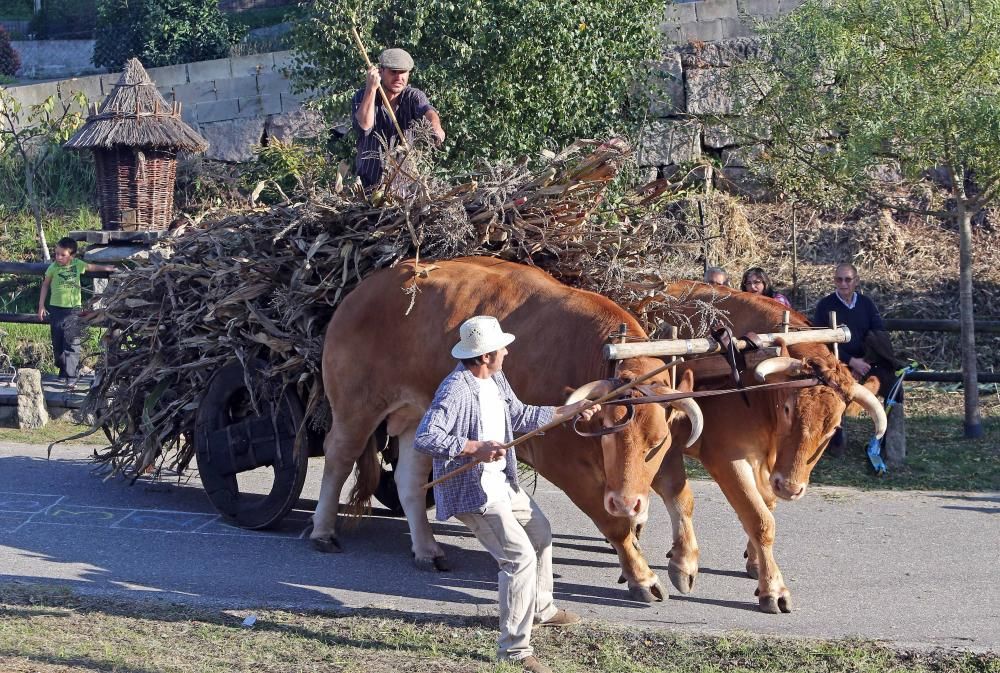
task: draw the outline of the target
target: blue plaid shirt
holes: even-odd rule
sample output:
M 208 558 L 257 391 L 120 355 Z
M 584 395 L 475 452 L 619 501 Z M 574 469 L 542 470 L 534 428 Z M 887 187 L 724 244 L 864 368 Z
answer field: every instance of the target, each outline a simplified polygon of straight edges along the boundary
M 482 429 L 480 417 L 479 386 L 473 374 L 460 363 L 441 383 L 430 406 L 417 429 L 414 446 L 418 451 L 433 456 L 433 475 L 435 479 L 474 460 L 473 456 L 459 456 L 468 439 L 478 440 Z M 483 467 L 481 463 L 477 468 L 446 481 L 434 487 L 437 519 L 443 521 L 456 514 L 480 510 L 487 503 L 487 496 L 481 485 Z M 555 412 L 555 407 L 525 405 L 517 398 L 503 374 L 499 371 L 493 378 L 505 403 L 505 443 L 512 441 L 514 433 L 523 434 L 551 422 Z M 507 482 L 517 491 L 517 472 L 515 451 L 512 447 L 506 452 L 507 461 L 505 471 Z

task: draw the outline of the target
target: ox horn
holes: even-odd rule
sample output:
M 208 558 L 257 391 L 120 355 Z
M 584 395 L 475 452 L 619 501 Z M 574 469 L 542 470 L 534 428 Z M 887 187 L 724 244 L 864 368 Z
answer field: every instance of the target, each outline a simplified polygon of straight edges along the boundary
M 685 448 L 689 447 L 697 441 L 702 433 L 704 425 L 703 415 L 700 408 L 694 400 L 690 398 L 682 398 L 663 403 L 663 407 L 672 407 L 685 414 L 688 418 L 691 424 L 691 433 Z M 669 387 L 661 386 L 655 389 L 656 394 L 667 394 L 683 392 Z
M 570 405 L 585 399 L 597 399 L 613 391 L 612 382 L 605 379 L 601 379 L 587 383 L 573 391 L 564 403 L 566 405 Z
M 861 407 L 867 411 L 875 423 L 876 437 L 881 439 L 885 433 L 887 428 L 887 418 L 885 412 L 881 403 L 873 393 L 859 383 L 855 382 L 852 387 L 850 393 L 851 400 L 857 402 Z
M 695 443 L 701 436 L 704 425 L 704 421 L 702 413 L 699 406 L 693 399 L 687 398 L 682 398 L 667 403 L 667 406 L 673 407 L 687 416 L 691 425 L 691 432 L 687 442 L 685 448 L 689 447 Z
M 800 374 L 803 368 L 803 364 L 802 360 L 794 358 L 781 356 L 766 359 L 757 364 L 754 370 L 754 374 L 756 379 L 761 382 L 765 382 L 768 376 L 775 374 L 780 374 L 784 373 L 790 376 L 795 376 Z

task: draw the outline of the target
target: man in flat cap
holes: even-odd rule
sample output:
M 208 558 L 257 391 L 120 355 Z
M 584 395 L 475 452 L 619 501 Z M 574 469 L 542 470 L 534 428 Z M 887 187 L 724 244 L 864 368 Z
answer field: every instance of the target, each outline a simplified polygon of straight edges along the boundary
M 379 82 L 387 97 L 401 129 L 406 133 L 411 126 L 420 119 L 427 119 L 438 143 L 443 142 L 445 137 L 438 112 L 430 103 L 424 92 L 408 84 L 409 76 L 414 66 L 413 58 L 404 49 L 390 48 L 381 53 L 378 66 L 373 66 L 369 69 L 365 88 L 357 91 L 352 100 L 352 116 L 353 126 L 358 136 L 356 170 L 365 188 L 370 188 L 381 180 L 384 167 L 383 154 L 386 146 L 399 141 L 397 131 L 378 91 Z

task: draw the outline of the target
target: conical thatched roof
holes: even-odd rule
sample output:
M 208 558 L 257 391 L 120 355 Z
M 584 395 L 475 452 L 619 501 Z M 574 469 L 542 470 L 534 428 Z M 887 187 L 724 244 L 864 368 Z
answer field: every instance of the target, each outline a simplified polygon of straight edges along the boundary
M 109 148 L 120 146 L 166 150 L 182 150 L 190 152 L 201 152 L 207 149 L 209 143 L 181 119 L 179 105 L 168 104 L 159 92 L 138 59 L 132 58 L 127 63 L 121 77 L 96 114 L 89 116 L 87 122 L 65 143 L 65 147 L 74 149 L 95 148 Z

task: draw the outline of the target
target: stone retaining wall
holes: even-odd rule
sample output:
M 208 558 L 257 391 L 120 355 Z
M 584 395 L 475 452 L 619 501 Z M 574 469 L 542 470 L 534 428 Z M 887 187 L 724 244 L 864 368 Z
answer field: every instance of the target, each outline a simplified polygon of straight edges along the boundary
M 22 40 L 10 41 L 21 60 L 21 66 L 17 73 L 17 77 L 35 79 L 48 79 L 79 76 L 88 74 L 105 72 L 105 68 L 98 68 L 91 62 L 95 41 L 91 40 Z
M 757 44 L 752 38 L 741 38 L 710 44 L 690 43 L 673 47 L 666 52 L 658 70 L 662 82 L 658 97 L 651 106 L 649 120 L 640 135 L 639 165 L 648 171 L 649 177 L 668 175 L 684 164 L 689 164 L 705 157 L 716 160 L 721 167 L 721 178 L 738 190 L 752 191 L 752 186 L 746 182 L 746 150 L 741 151 L 727 118 L 732 112 L 734 103 L 727 86 L 727 69 L 756 52 Z
M 716 42 L 736 38 L 751 37 L 754 23 L 768 20 L 792 10 L 801 4 L 804 0 L 701 0 L 697 2 L 687 2 L 669 6 L 661 28 L 672 43 L 679 44 L 694 42 Z
M 207 158 L 233 162 L 246 161 L 253 157 L 253 146 L 264 144 L 269 137 L 288 141 L 293 137 L 316 136 L 322 127 L 318 114 L 303 110 L 302 103 L 307 96 L 293 93 L 290 81 L 282 70 L 291 62 L 291 51 L 199 62 L 149 69 L 148 73 L 168 102 L 177 101 L 182 104 L 182 117 L 210 141 Z M 103 101 L 120 77 L 119 72 L 31 85 L 12 87 L 8 90 L 25 106 L 41 102 L 52 95 L 66 99 L 74 92 L 83 92 L 90 101 Z

